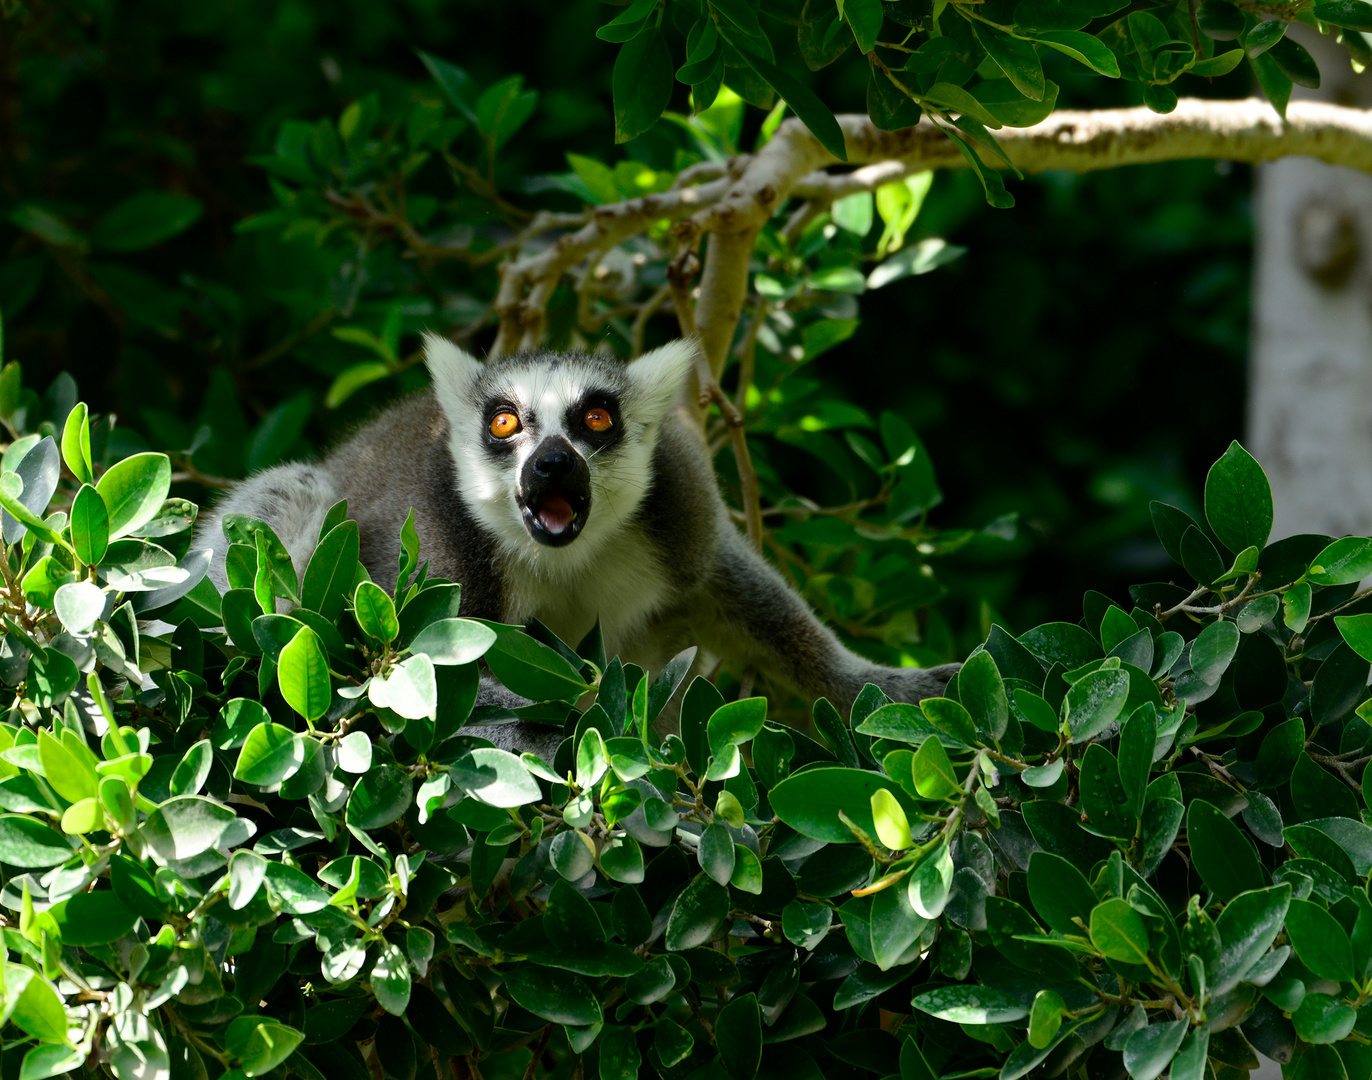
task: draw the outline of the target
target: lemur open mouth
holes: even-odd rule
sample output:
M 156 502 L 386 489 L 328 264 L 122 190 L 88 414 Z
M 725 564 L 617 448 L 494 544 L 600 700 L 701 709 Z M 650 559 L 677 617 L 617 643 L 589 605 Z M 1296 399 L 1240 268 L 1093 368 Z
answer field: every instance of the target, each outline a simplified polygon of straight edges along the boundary
M 526 528 L 536 541 L 549 546 L 559 546 L 569 543 L 579 534 L 585 523 L 590 502 L 589 495 L 583 495 L 565 490 L 545 489 L 522 507 Z

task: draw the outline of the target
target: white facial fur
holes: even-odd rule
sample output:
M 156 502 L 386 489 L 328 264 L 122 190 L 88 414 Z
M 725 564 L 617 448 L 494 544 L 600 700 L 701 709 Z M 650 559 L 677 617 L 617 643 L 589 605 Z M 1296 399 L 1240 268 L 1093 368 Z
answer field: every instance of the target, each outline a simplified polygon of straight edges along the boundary
M 695 358 L 695 344 L 681 339 L 648 353 L 614 373 L 610 382 L 598 361 L 564 357 L 510 363 L 508 371 L 498 361 L 488 368 L 444 338 L 426 336 L 426 357 L 438 401 L 447 418 L 459 492 L 478 520 L 497 537 L 504 554 L 519 561 L 542 578 L 566 581 L 580 576 L 611 549 L 651 485 L 653 456 L 659 423 L 676 402 Z M 516 496 L 522 466 L 543 439 L 558 433 L 569 439 L 588 464 L 591 488 L 590 512 L 579 536 L 563 547 L 539 544 L 527 532 Z M 602 457 L 564 428 L 567 409 L 592 389 L 612 390 L 619 396 L 622 439 Z M 494 459 L 485 445 L 484 400 L 493 390 L 507 397 L 521 413 L 533 416 L 535 427 L 513 452 Z

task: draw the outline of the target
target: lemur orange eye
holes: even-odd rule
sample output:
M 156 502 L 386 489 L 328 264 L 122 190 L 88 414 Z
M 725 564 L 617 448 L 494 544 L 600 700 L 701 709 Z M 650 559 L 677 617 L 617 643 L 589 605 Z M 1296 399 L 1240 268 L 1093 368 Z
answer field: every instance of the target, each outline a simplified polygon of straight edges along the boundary
M 607 432 L 613 425 L 612 417 L 607 410 L 598 407 L 587 410 L 583 419 L 586 427 L 593 432 L 600 433 Z
M 496 415 L 491 421 L 489 430 L 493 436 L 503 439 L 507 438 L 517 433 L 521 427 L 520 421 L 514 413 L 508 412 L 503 412 Z

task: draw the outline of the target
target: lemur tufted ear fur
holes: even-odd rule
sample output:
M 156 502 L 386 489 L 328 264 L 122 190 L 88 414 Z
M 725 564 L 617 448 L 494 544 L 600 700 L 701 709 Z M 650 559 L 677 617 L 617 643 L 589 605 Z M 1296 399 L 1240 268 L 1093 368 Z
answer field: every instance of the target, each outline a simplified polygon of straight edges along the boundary
M 643 355 L 628 365 L 627 372 L 634 401 L 634 417 L 646 423 L 658 423 L 678 401 L 687 377 L 695 364 L 699 345 L 695 340 L 682 338 L 668 343 Z
M 426 365 L 432 379 L 436 398 L 445 415 L 451 420 L 464 413 L 474 383 L 482 368 L 481 362 L 447 339 L 431 332 L 426 332 L 424 336 Z

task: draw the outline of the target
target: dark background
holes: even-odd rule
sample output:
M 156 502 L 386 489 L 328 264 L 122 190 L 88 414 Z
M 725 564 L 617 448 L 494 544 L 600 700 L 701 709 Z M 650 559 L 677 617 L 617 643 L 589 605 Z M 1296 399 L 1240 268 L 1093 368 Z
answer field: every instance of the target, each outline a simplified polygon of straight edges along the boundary
M 268 231 L 235 232 L 235 224 L 274 205 L 266 173 L 244 159 L 270 151 L 281 121 L 331 116 L 368 91 L 391 103 L 435 94 L 414 47 L 463 65 L 480 85 L 517 72 L 541 95 L 535 115 L 501 161 L 504 175 L 565 171 L 567 150 L 614 162 L 627 151 L 613 146 L 609 83 L 615 48 L 593 36 L 614 10 L 592 0 L 506 4 L 417 0 L 225 0 L 207 5 L 148 0 L 59 3 L 7 1 L 0 19 L 0 309 L 5 313 L 5 357 L 24 363 L 26 383 L 40 390 L 67 371 L 96 411 L 113 410 L 155 448 L 177 450 L 210 433 L 199 458 L 225 477 L 325 444 L 376 402 L 373 394 L 332 412 L 322 402 L 329 377 L 358 352 L 307 327 L 333 287 L 310 236 L 286 241 Z M 915 231 L 969 248 L 957 263 L 863 297 L 859 333 L 820 359 L 811 372 L 872 414 L 891 407 L 911 421 L 931 451 L 946 500 L 932 515 L 938 526 L 979 528 L 1007 512 L 1020 515 L 1015 539 L 980 538 L 938 567 L 951 592 L 942 609 L 969 645 L 994 617 L 1018 631 L 1050 618 L 1078 619 L 1082 591 L 1095 587 L 1123 601 L 1128 584 L 1170 573 L 1147 516 L 1154 497 L 1194 510 L 1206 468 L 1242 430 L 1251 230 L 1248 169 L 1198 161 L 1077 177 L 1060 173 L 1011 183 L 1018 207 L 991 211 L 971 176 L 938 175 Z M 45 208 L 81 231 L 126 196 L 148 188 L 185 193 L 206 207 L 193 228 L 147 250 L 115 254 L 56 242 L 17 225 L 26 209 Z M 842 63 L 817 75 L 815 85 L 835 109 L 862 109 L 866 74 Z M 1132 87 L 1056 72 L 1067 104 L 1127 105 Z M 795 485 L 805 487 L 804 463 L 779 456 Z M 1216 96 L 1244 96 L 1240 81 L 1208 88 Z M 651 157 L 652 133 L 627 152 Z

